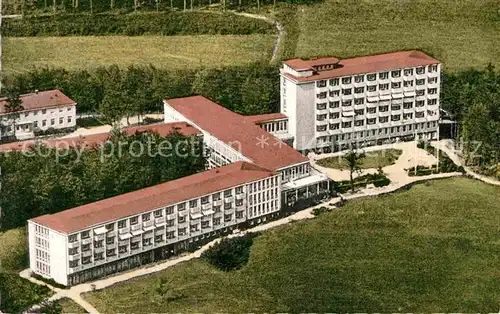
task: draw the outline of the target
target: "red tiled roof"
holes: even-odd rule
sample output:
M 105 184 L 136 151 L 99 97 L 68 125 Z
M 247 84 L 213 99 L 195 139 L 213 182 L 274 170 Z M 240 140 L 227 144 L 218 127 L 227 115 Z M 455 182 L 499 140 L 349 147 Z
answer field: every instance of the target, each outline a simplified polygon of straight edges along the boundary
M 410 67 L 422 66 L 441 63 L 439 61 L 420 51 L 402 51 L 398 52 L 384 54 L 365 56 L 341 60 L 338 64 L 342 66 L 334 69 L 316 72 L 312 76 L 302 77 L 297 77 L 285 72 L 284 75 L 297 81 L 308 81 L 322 79 L 365 73 L 372 73 L 380 71 L 405 68 Z M 296 70 L 304 69 L 306 63 L 311 67 L 317 64 L 322 59 L 310 60 L 292 59 L 284 63 Z M 297 63 L 299 67 L 294 67 Z M 296 61 L 301 60 L 302 62 Z
M 257 124 L 264 122 L 270 121 L 283 119 L 287 119 L 288 118 L 285 114 L 281 113 L 271 113 L 269 114 L 263 114 L 259 115 L 245 116 L 245 120 L 246 118 L 247 120 Z
M 183 115 L 201 129 L 206 131 L 225 143 L 230 145 L 255 163 L 268 169 L 275 170 L 303 162 L 308 161 L 306 157 L 302 155 L 298 152 L 258 126 L 252 121 L 223 107 L 212 101 L 202 96 L 194 96 L 190 97 L 180 98 L 165 100 L 168 104 Z
M 54 230 L 66 233 L 71 233 L 110 221 L 115 221 L 130 216 L 153 210 L 168 205 L 184 201 L 236 186 L 262 179 L 274 175 L 274 173 L 256 165 L 244 162 L 237 162 L 222 167 L 209 170 L 189 176 L 143 189 L 74 208 L 57 213 L 40 216 L 32 219 L 34 222 Z
M 29 110 L 52 107 L 64 106 L 76 104 L 75 102 L 61 92 L 60 90 L 56 89 L 57 90 L 41 91 L 35 93 L 25 94 L 20 96 L 20 100 L 22 101 L 22 105 L 25 111 Z M 0 98 L 0 114 L 6 113 L 5 107 L 7 104 L 7 98 Z
M 108 132 L 68 138 L 36 141 L 39 143 L 49 147 L 58 148 L 81 147 L 94 147 L 106 142 L 109 138 L 109 132 Z M 139 132 L 151 131 L 157 133 L 161 136 L 166 136 L 171 133 L 174 129 L 183 135 L 188 136 L 201 134 L 201 131 L 190 125 L 185 122 L 175 122 L 173 123 L 163 123 L 140 126 L 132 127 L 124 129 L 124 132 L 129 135 L 132 135 Z M 26 150 L 34 146 L 35 140 L 29 140 L 27 141 L 23 141 L 4 144 L 0 144 L 0 151 Z

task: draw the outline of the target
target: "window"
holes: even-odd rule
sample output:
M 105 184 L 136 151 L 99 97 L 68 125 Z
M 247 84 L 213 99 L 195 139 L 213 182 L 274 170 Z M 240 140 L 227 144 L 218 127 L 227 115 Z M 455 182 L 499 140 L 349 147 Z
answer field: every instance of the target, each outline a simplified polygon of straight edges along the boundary
M 99 248 L 103 247 L 103 240 L 99 240 L 99 241 L 94 242 L 94 246 L 95 248 Z
M 130 225 L 134 225 L 138 223 L 138 217 L 134 217 L 130 218 Z
M 184 216 L 179 216 L 178 219 L 178 223 L 180 224 L 185 222 L 186 221 L 186 217 Z
M 103 252 L 98 252 L 100 253 L 95 253 L 94 256 L 94 261 L 104 260 L 102 259 L 104 259 L 104 255 Z
M 42 126 L 46 126 L 46 120 L 42 120 Z
M 53 117 L 51 120 L 51 125 L 55 125 L 55 120 Z
M 322 99 L 326 98 L 327 96 L 327 92 L 322 92 L 317 94 L 317 98 Z
M 335 86 L 339 85 L 339 79 L 337 78 L 333 78 L 335 79 L 331 79 L 330 78 L 329 83 L 331 86 Z
M 404 71 L 404 75 L 407 76 L 413 75 L 413 69 L 405 69 Z
M 46 109 L 42 109 L 42 114 L 46 114 Z
M 232 191 L 230 188 L 229 190 L 225 190 L 224 193 L 224 197 L 231 197 L 232 193 Z
M 358 75 L 356 76 L 355 77 L 355 83 L 360 83 L 364 81 L 364 76 L 362 75 Z
M 236 206 L 243 206 L 243 200 L 242 199 L 240 200 L 236 200 L 235 202 Z
M 167 227 L 171 227 L 174 226 L 175 222 L 175 221 L 174 219 L 170 219 L 166 221 L 166 223 Z
M 207 204 L 209 201 L 209 197 L 207 196 L 205 196 L 201 198 L 201 204 Z
M 122 220 L 118 222 L 118 228 L 124 228 L 128 225 L 127 224 L 126 220 Z
M 118 249 L 120 254 L 125 253 L 126 253 L 128 249 L 127 245 L 122 245 L 121 247 L 120 245 Z
M 425 102 L 422 100 L 418 101 L 416 101 L 416 107 L 420 107 L 424 106 Z
M 363 115 L 364 113 L 364 109 L 361 109 L 353 111 L 355 112 L 355 115 Z
M 375 85 L 371 86 L 367 86 L 367 91 L 370 92 L 375 92 L 377 90 L 377 86 Z
M 155 218 L 162 217 L 163 215 L 163 213 L 161 209 L 159 210 L 154 211 L 154 216 Z
M 380 84 L 379 86 L 379 90 L 388 90 L 389 88 L 389 84 L 387 83 L 385 84 Z
M 379 79 L 388 79 L 388 72 L 382 72 L 380 73 L 379 74 Z
M 178 212 L 179 211 L 181 211 L 186 209 L 186 205 L 185 203 L 181 203 L 177 205 Z
M 368 114 L 372 114 L 376 113 L 376 108 L 367 108 L 367 112 Z
M 438 68 L 438 66 L 436 65 L 429 65 L 428 68 L 429 73 L 436 72 Z
M 350 89 L 343 89 L 342 92 L 343 95 L 351 95 L 352 93 L 352 89 L 348 88 Z
M 156 241 L 154 242 L 162 242 L 163 240 L 163 235 L 156 235 L 154 240 Z
M 221 223 L 221 218 L 214 218 L 213 220 L 213 224 L 214 226 L 222 224 Z
M 406 109 L 411 109 L 413 107 L 413 103 L 409 102 L 405 102 L 407 103 L 403 103 L 403 108 Z
M 363 126 L 364 124 L 364 120 L 359 120 L 355 121 L 355 126 Z
M 399 105 L 392 105 L 391 108 L 391 110 L 400 110 L 401 108 L 401 106 Z
M 391 76 L 394 78 L 397 78 L 401 76 L 401 70 L 395 70 L 391 72 Z
M 425 95 L 425 90 L 417 90 L 416 92 L 416 96 L 421 96 Z
M 109 223 L 111 224 L 108 224 L 105 226 L 108 232 L 109 231 L 113 231 L 114 229 L 114 223 Z
M 319 81 L 316 82 L 317 87 L 326 87 L 326 80 L 321 80 Z
M 416 80 L 416 85 L 424 85 L 425 83 L 425 79 L 420 79 Z
M 142 221 L 149 221 L 151 217 L 151 214 L 149 213 L 145 213 L 147 214 L 143 214 L 142 217 Z
M 343 107 L 347 107 L 352 105 L 352 101 L 350 100 L 346 100 L 348 101 L 343 101 L 342 104 Z
M 320 132 L 326 131 L 326 125 L 321 125 L 323 126 L 317 126 L 317 131 Z
M 367 119 L 367 125 L 372 125 L 376 123 L 376 119 L 374 118 L 370 118 L 372 119 Z
M 194 199 L 196 200 L 190 200 L 189 202 L 189 206 L 190 208 L 194 208 L 197 207 L 198 203 L 198 199 Z
M 139 247 L 139 242 L 131 242 L 130 247 L 131 250 L 138 249 Z
M 115 256 L 116 254 L 116 249 L 108 249 L 106 252 L 106 256 L 108 257 Z
M 437 103 L 437 99 L 432 99 L 428 100 L 428 105 L 436 105 Z
M 413 80 L 411 81 L 404 81 L 404 87 L 409 87 L 413 86 Z
M 235 193 L 238 194 L 242 194 L 243 192 L 243 187 L 241 186 L 237 187 L 236 186 Z
M 81 233 L 81 238 L 84 239 L 88 238 L 90 237 L 90 233 L 89 231 L 85 231 Z
M 339 129 L 339 125 L 340 127 L 339 123 L 334 123 L 336 124 L 331 124 L 329 125 L 330 129 L 331 130 L 335 130 Z
M 202 221 L 201 224 L 201 228 L 209 228 L 210 226 L 210 222 L 208 221 Z
M 75 234 L 71 235 L 68 237 L 68 240 L 70 243 L 78 241 L 77 240 L 77 235 Z
M 325 114 L 320 114 L 322 115 L 317 115 L 317 121 L 322 121 L 326 119 L 327 115 Z
M 89 256 L 87 257 L 83 257 L 82 260 L 82 264 L 89 264 L 91 261 L 91 257 Z
M 329 102 L 329 107 L 332 108 L 338 108 L 340 104 L 340 102 L 338 101 L 332 101 L 334 102 Z
M 226 214 L 228 215 L 224 215 L 224 221 L 227 222 L 231 221 L 232 219 L 232 214 Z
M 68 253 L 69 255 L 73 255 L 78 253 L 78 247 L 74 248 L 69 248 Z
M 379 109 L 380 112 L 387 112 L 389 110 L 389 106 L 380 106 Z
M 428 93 L 431 94 L 436 94 L 437 92 L 437 88 L 430 88 L 429 90 L 428 88 Z
M 34 127 L 37 128 L 38 126 L 38 121 L 34 121 Z
M 367 75 L 367 79 L 368 81 L 372 81 L 376 80 L 376 74 L 369 74 Z
M 341 113 L 330 113 L 329 116 L 330 119 L 335 119 L 339 118 L 340 114 Z
M 322 110 L 326 109 L 326 103 L 318 103 L 317 106 L 317 110 Z
M 331 97 L 339 96 L 340 95 L 340 91 L 338 90 L 333 90 L 335 91 L 330 91 L 329 94 L 330 98 Z
M 166 214 L 166 215 L 170 215 L 174 213 L 174 206 L 170 206 L 165 208 Z
M 424 117 L 424 112 L 416 112 L 415 115 L 416 118 L 420 118 Z
M 401 88 L 401 82 L 393 82 L 392 84 L 391 82 L 391 87 L 394 88 Z
M 148 246 L 152 244 L 152 238 L 145 238 L 147 239 L 143 239 L 143 246 Z
M 64 122 L 64 121 L 63 117 L 60 117 L 59 120 L 59 124 L 63 124 Z
M 235 215 L 237 220 L 238 219 L 244 218 L 244 212 L 242 211 L 237 211 Z
M 342 78 L 342 84 L 350 84 L 351 82 L 351 77 L 346 77 Z
M 437 83 L 438 79 L 437 77 L 431 77 L 433 78 L 429 78 L 428 81 L 429 84 L 433 84 Z
M 221 197 L 220 193 L 215 193 L 217 194 L 213 194 L 212 197 L 213 201 L 217 201 L 221 199 Z
M 115 239 L 114 235 L 113 237 L 107 237 L 106 240 L 106 244 L 113 244 L 115 240 Z
M 357 93 L 355 94 L 364 93 L 364 87 L 358 87 L 354 89 L 354 92 Z
M 192 224 L 194 225 L 190 225 L 190 232 L 194 232 L 199 231 L 199 224 Z
M 399 121 L 400 119 L 400 115 L 392 115 L 391 117 L 391 121 Z
M 414 118 L 413 117 L 413 113 L 407 113 L 403 115 L 403 119 L 405 120 Z
M 175 237 L 175 231 L 169 231 L 171 232 L 167 232 L 166 237 L 168 239 L 174 239 Z M 184 235 L 186 231 L 185 232 L 185 228 L 181 228 L 183 229 L 179 229 L 179 235 Z
M 342 128 L 350 128 L 352 126 L 352 122 L 343 122 L 342 124 Z
M 357 105 L 363 105 L 364 103 L 364 98 L 358 98 L 354 100 L 354 104 Z
M 217 213 L 221 211 L 221 206 L 220 205 L 218 206 L 213 206 L 213 208 L 212 208 L 215 213 Z
M 417 67 L 416 70 L 416 74 L 424 74 L 425 72 L 425 68 L 423 67 Z
M 388 117 L 380 117 L 379 120 L 380 123 L 387 123 L 388 121 Z
M 71 260 L 73 261 L 69 261 L 69 267 L 72 268 L 77 267 L 79 265 L 79 261 L 77 260 Z

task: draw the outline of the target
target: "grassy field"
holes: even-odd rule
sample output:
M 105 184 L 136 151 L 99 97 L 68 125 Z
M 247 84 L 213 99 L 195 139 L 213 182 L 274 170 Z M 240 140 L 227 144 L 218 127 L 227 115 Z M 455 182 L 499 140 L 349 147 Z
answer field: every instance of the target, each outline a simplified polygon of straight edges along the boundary
M 62 313 L 75 313 L 77 314 L 86 313 L 85 309 L 84 309 L 79 305 L 71 299 L 67 298 L 63 298 L 59 300 L 59 303 L 62 307 Z
M 1 267 L 0 272 L 6 272 L 10 273 L 22 270 L 28 266 L 28 254 L 27 241 L 24 226 L 19 228 L 13 229 L 4 232 L 0 232 L 0 265 Z
M 3 46 L 4 70 L 7 74 L 20 72 L 29 70 L 34 67 L 63 67 L 67 69 L 89 68 L 104 65 L 118 64 L 125 67 L 131 65 L 147 65 L 151 64 L 157 67 L 170 69 L 205 67 L 217 67 L 222 65 L 241 64 L 254 61 L 269 60 L 272 50 L 275 35 L 215 36 L 201 36 L 150 36 L 128 37 L 123 36 L 81 37 L 54 37 L 4 38 Z
M 392 149 L 370 152 L 365 153 L 366 157 L 362 159 L 362 162 L 360 168 L 363 169 L 373 168 L 384 167 L 394 164 L 399 157 L 402 153 L 402 150 Z M 344 159 L 340 156 L 335 157 L 330 157 L 318 160 L 317 163 L 320 166 L 330 168 L 339 169 L 343 170 L 348 169 L 348 165 Z
M 462 178 L 456 178 L 416 185 L 409 190 L 389 195 L 349 203 L 340 210 L 322 214 L 314 220 L 299 222 L 269 231 L 254 240 L 249 263 L 239 271 L 222 273 L 200 260 L 184 263 L 160 273 L 113 286 L 105 290 L 85 294 L 86 298 L 103 313 L 117 312 L 138 313 L 147 308 L 149 312 L 220 312 L 408 312 L 497 312 L 500 301 L 500 274 L 498 267 L 500 260 L 500 243 L 498 205 L 500 201 L 500 188 Z M 161 276 L 166 278 L 170 287 L 163 296 L 155 289 Z
M 453 71 L 470 67 L 484 67 L 490 62 L 500 67 L 500 14 L 497 0 L 367 0 L 346 1 L 342 0 L 327 0 L 310 6 L 298 6 L 296 14 L 298 28 L 295 20 L 287 22 L 291 25 L 296 43 L 288 43 L 288 49 L 294 50 L 291 55 L 302 57 L 328 56 L 347 57 L 409 49 L 421 49 L 429 53 L 444 63 L 445 69 Z

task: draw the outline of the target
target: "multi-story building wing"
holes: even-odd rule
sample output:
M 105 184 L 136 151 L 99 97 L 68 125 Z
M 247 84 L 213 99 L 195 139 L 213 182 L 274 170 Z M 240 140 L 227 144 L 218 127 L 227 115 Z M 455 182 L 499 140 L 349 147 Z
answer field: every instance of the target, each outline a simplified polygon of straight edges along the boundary
M 203 134 L 204 144 L 209 150 L 209 167 L 215 167 L 238 161 L 244 161 L 251 162 L 279 173 L 281 177 L 283 203 L 287 205 L 292 204 L 298 199 L 330 190 L 330 179 L 310 166 L 309 159 L 288 145 L 284 141 L 290 142 L 293 138 L 288 132 L 288 121 L 284 115 L 280 114 L 249 116 L 243 116 L 233 112 L 202 96 L 195 96 L 164 100 L 164 118 L 166 122 L 184 121 L 200 129 Z
M 4 137 L 22 139 L 30 138 L 34 136 L 34 132 L 38 130 L 43 131 L 50 129 L 70 129 L 76 127 L 76 103 L 58 90 L 51 90 L 47 91 L 37 91 L 33 93 L 20 96 L 22 109 L 15 112 L 10 112 L 7 98 L 0 99 L 0 140 Z
M 336 58 L 325 58 L 309 60 L 295 59 L 285 61 L 281 70 L 281 113 L 288 116 L 288 131 L 294 139 L 294 147 L 299 150 L 329 147 L 344 147 L 351 143 L 356 142 L 371 145 L 387 140 L 395 140 L 409 136 L 431 139 L 437 138 L 439 116 L 440 62 L 420 51 L 404 51 L 399 52 L 340 60 Z
M 209 170 L 183 178 L 53 214 L 41 216 L 28 221 L 30 267 L 36 273 L 64 285 L 72 285 L 166 257 L 185 247 L 190 243 L 228 231 L 243 223 L 257 223 L 275 214 L 280 210 L 280 176 L 274 172 L 249 163 L 240 161 L 229 165 Z

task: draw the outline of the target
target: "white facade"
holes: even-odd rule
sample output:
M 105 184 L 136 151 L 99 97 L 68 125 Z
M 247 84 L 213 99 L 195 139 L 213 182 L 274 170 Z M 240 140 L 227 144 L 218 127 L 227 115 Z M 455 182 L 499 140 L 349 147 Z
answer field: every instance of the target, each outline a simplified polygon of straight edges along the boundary
M 28 221 L 30 260 L 30 267 L 35 273 L 64 285 L 72 285 L 88 279 L 104 275 L 108 264 L 114 262 L 130 264 L 139 259 L 141 254 L 182 242 L 194 242 L 222 231 L 227 231 L 242 223 L 252 221 L 259 222 L 267 216 L 279 211 L 281 207 L 280 192 L 280 177 L 276 175 L 263 179 L 245 183 L 237 186 L 173 204 L 168 204 L 156 209 L 92 226 L 69 234 L 64 234 L 39 225 L 32 221 Z
M 327 147 L 335 145 L 342 146 L 354 142 L 365 144 L 373 144 L 380 140 L 397 140 L 403 137 L 415 135 L 421 138 L 436 139 L 439 119 L 440 64 L 392 69 L 336 77 L 317 79 L 311 76 L 311 80 L 303 81 L 299 77 L 312 75 L 312 71 L 305 71 L 309 75 L 300 75 L 301 71 L 293 71 L 285 64 L 281 71 L 281 112 L 289 116 L 289 131 L 295 139 L 294 148 L 301 150 Z
M 76 104 L 72 104 L 72 105 L 25 110 L 10 114 L 11 113 L 6 113 L 0 114 L 0 141 L 2 137 L 15 135 L 17 139 L 25 139 L 34 137 L 34 131 L 39 130 L 45 131 L 50 128 L 57 129 L 76 128 Z

